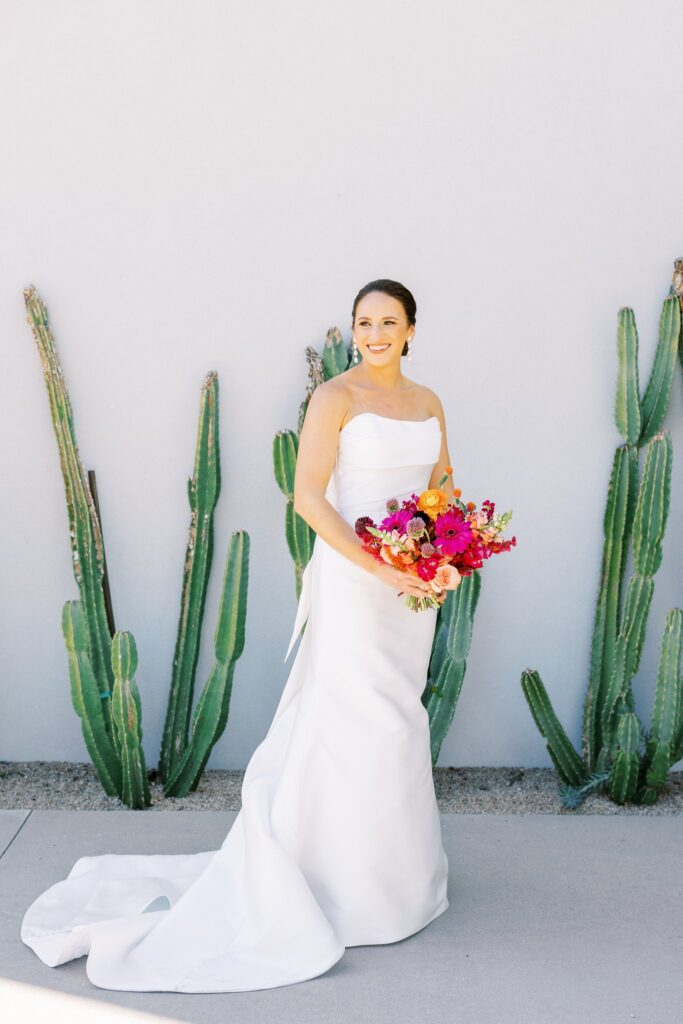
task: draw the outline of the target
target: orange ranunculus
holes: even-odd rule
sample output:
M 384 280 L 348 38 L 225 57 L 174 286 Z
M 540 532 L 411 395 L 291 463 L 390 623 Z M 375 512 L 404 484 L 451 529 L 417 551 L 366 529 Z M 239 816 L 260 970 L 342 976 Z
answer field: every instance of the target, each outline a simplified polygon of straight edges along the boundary
M 433 488 L 425 491 L 420 495 L 417 505 L 418 510 L 426 513 L 432 520 L 446 511 L 448 506 L 448 500 L 446 495 L 440 488 Z
M 397 555 L 393 554 L 390 547 L 384 544 L 380 549 L 380 555 L 383 560 L 397 568 L 404 569 L 405 565 L 404 561 Z M 412 555 L 411 560 L 412 562 Z
M 459 498 L 461 497 L 462 492 L 460 488 L 455 488 L 453 492 L 454 497 Z

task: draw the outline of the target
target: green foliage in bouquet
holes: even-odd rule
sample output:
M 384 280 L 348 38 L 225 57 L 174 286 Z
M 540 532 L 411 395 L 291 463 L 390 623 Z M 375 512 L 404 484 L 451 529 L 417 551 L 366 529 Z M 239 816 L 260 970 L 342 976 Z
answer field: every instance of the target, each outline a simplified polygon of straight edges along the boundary
M 289 429 L 277 431 L 273 443 L 273 459 L 275 478 L 279 487 L 286 499 L 285 514 L 285 536 L 295 569 L 295 584 L 297 601 L 300 597 L 303 572 L 312 554 L 316 533 L 294 509 L 294 482 L 299 439 L 309 401 L 316 387 L 320 384 L 345 371 L 351 365 L 351 349 L 346 346 L 338 327 L 328 329 L 321 356 L 311 345 L 306 348 L 309 376 L 305 397 L 300 406 L 296 430 Z
M 138 658 L 133 634 L 110 629 L 104 595 L 105 561 L 101 524 L 77 446 L 71 406 L 45 306 L 33 285 L 23 291 L 27 312 L 43 368 L 66 493 L 74 573 L 80 598 L 63 604 L 62 630 L 67 650 L 72 701 L 80 720 L 85 743 L 105 792 L 136 809 L 151 805 L 149 782 L 142 745 L 142 708 L 135 676 Z M 184 569 L 184 586 L 160 769 L 167 795 L 181 796 L 196 788 L 211 749 L 226 725 L 234 663 L 244 648 L 249 539 L 245 531 L 235 531 L 231 537 L 215 638 L 216 664 L 200 696 L 194 715 L 192 738 L 187 738 L 204 605 L 212 552 L 212 517 L 220 486 L 218 446 L 218 386 L 216 373 L 209 373 L 203 385 L 194 478 L 189 481 L 188 492 L 192 516 Z
M 624 441 L 615 451 L 603 521 L 604 541 L 600 579 L 596 605 L 588 687 L 583 710 L 581 755 L 575 750 L 555 714 L 538 671 L 528 668 L 521 674 L 522 689 L 560 779 L 560 796 L 565 807 L 576 807 L 591 790 L 603 790 L 615 803 L 653 804 L 663 790 L 670 767 L 683 757 L 683 680 L 681 670 L 683 611 L 675 607 L 666 615 L 649 731 L 642 726 L 635 710 L 632 681 L 639 667 L 656 573 L 662 561 L 662 546 L 670 503 L 672 448 L 670 435 L 661 430 L 666 415 L 681 338 L 681 305 L 683 261 L 677 261 L 674 283 L 662 307 L 654 365 L 644 395 L 640 398 L 638 378 L 638 338 L 634 314 L 630 307 L 619 310 L 617 330 L 618 372 L 615 421 Z M 623 582 L 630 543 L 632 547 L 633 572 L 623 598 Z M 643 474 L 639 484 L 639 450 L 648 446 Z

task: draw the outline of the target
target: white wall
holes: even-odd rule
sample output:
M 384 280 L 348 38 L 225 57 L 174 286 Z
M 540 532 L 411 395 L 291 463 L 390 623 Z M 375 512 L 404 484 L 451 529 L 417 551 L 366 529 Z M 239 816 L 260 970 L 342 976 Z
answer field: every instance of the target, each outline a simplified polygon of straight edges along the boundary
M 683 9 L 676 1 L 587 3 L 348 0 L 332 5 L 306 0 L 278 3 L 3 0 L 0 42 L 0 294 L 2 457 L 2 698 L 0 759 L 89 760 L 70 698 L 60 619 L 62 602 L 78 595 L 71 569 L 64 491 L 38 354 L 24 312 L 22 289 L 33 282 L 47 302 L 71 397 L 82 458 L 97 474 L 117 628 L 132 630 L 138 643 L 146 758 L 156 765 L 176 630 L 200 387 L 208 369 L 220 373 L 222 486 L 199 679 L 206 679 L 227 541 L 232 529 L 247 528 L 253 541 L 246 649 L 236 668 L 229 726 L 212 754 L 209 767 L 242 767 L 267 729 L 289 670 L 282 660 L 296 612 L 293 573 L 283 534 L 283 500 L 271 473 L 274 431 L 294 425 L 307 378 L 303 349 L 338 324 L 348 341 L 352 298 L 370 278 L 392 276 L 414 290 L 419 312 L 410 374 L 437 390 L 444 404 L 456 480 L 467 497 L 513 509 L 518 548 L 486 565 L 463 694 L 439 764 L 546 765 L 551 763 L 521 693 L 520 672 L 537 667 L 571 736 L 578 744 L 602 544 L 601 527 L 609 469 L 619 437 L 613 421 L 616 314 L 621 305 L 634 307 L 640 333 L 642 386 L 650 370 L 660 309 L 675 258 L 683 255 L 683 145 L 679 89 Z M 681 481 L 683 390 L 679 371 L 668 419 L 676 450 L 671 515 L 636 691 L 638 710 L 648 718 L 663 615 L 682 602 Z

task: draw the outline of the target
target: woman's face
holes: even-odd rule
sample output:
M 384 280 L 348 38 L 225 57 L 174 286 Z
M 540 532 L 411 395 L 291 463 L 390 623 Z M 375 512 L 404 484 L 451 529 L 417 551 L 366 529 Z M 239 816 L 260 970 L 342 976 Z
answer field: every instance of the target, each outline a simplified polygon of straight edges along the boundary
M 357 303 L 353 332 L 353 336 L 364 360 L 377 365 L 393 362 L 399 363 L 404 343 L 413 333 L 412 327 L 409 326 L 403 305 L 399 300 L 382 292 L 375 291 L 367 294 Z

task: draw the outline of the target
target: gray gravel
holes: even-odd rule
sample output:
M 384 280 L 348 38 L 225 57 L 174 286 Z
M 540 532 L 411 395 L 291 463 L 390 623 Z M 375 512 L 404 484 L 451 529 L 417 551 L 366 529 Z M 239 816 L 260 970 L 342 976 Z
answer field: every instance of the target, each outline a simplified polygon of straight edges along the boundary
M 683 813 L 683 771 L 670 773 L 667 785 L 657 804 L 651 807 L 620 806 L 603 796 L 592 794 L 575 810 L 564 808 L 559 797 L 557 776 L 552 768 L 480 767 L 437 768 L 433 772 L 438 805 L 441 812 L 521 814 L 527 813 L 570 814 L 627 814 L 670 815 Z M 91 764 L 66 762 L 0 762 L 0 809 L 128 810 L 122 802 L 105 794 Z M 203 773 L 197 791 L 183 798 L 166 798 L 152 770 L 150 774 L 152 804 L 148 811 L 237 810 L 241 807 L 241 789 L 244 772 L 239 770 L 208 770 Z

